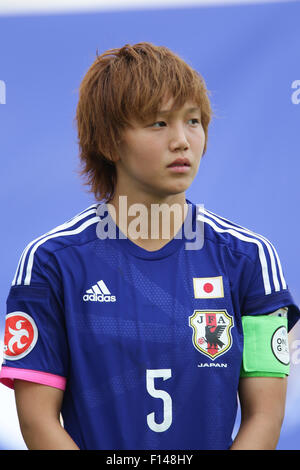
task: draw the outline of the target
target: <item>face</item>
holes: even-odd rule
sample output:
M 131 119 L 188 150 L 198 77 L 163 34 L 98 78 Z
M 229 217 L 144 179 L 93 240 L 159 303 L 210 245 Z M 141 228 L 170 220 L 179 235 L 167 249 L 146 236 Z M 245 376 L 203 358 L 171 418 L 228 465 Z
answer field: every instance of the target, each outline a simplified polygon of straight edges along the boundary
M 172 110 L 173 98 L 170 98 L 162 107 L 158 114 L 156 119 L 145 123 L 134 122 L 124 132 L 120 147 L 119 159 L 116 163 L 117 173 L 117 188 L 124 194 L 136 191 L 154 198 L 163 198 L 167 196 L 183 193 L 191 184 L 197 173 L 204 147 L 205 136 L 201 121 L 201 112 L 198 106 L 192 101 L 186 102 L 183 107 L 177 110 Z

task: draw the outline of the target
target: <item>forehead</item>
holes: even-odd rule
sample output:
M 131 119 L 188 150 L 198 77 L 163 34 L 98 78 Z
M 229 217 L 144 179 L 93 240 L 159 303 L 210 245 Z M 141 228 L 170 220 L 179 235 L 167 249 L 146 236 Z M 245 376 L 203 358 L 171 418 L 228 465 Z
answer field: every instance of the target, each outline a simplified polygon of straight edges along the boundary
M 194 100 L 193 99 L 189 99 L 183 102 L 176 105 L 175 101 L 173 97 L 169 97 L 171 98 L 164 99 L 162 103 L 158 108 L 158 112 L 160 115 L 164 114 L 168 114 L 172 112 L 179 112 L 181 111 L 186 112 L 191 111 L 189 112 L 200 111 L 200 107 L 198 103 Z
M 151 110 L 145 110 L 145 112 L 138 115 L 133 113 L 130 119 L 130 121 L 126 127 L 135 127 L 142 126 L 150 121 L 155 119 L 159 117 L 175 116 L 180 115 L 185 115 L 189 113 L 196 113 L 201 116 L 201 111 L 200 104 L 196 100 L 192 99 L 183 100 L 176 102 L 174 97 L 164 99 L 159 103 Z

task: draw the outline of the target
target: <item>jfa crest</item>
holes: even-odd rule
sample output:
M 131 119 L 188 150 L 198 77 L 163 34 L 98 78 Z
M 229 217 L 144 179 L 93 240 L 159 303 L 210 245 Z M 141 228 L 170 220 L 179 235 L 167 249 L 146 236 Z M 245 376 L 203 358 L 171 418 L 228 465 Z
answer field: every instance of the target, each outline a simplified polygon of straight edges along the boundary
M 233 325 L 233 318 L 228 314 L 226 310 L 216 310 L 212 311 L 208 310 L 195 310 L 192 316 L 189 317 L 189 326 L 193 328 L 193 344 L 196 349 L 213 360 L 217 357 L 223 354 L 231 348 L 232 342 L 231 329 Z

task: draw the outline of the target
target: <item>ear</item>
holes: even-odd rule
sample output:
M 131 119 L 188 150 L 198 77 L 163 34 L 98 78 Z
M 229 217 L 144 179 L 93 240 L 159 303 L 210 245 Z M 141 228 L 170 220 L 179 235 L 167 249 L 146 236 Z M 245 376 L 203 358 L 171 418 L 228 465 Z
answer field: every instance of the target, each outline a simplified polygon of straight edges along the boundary
M 114 155 L 113 156 L 113 162 L 116 163 L 120 161 L 121 161 L 122 149 L 122 145 L 123 141 L 121 137 L 120 139 L 118 139 L 116 143 L 118 147 Z
M 119 148 L 118 151 L 119 149 L 118 153 L 115 154 L 113 158 L 113 161 L 115 164 L 121 160 L 120 153 L 121 155 L 121 150 L 119 146 Z M 118 143 L 119 145 L 119 142 Z

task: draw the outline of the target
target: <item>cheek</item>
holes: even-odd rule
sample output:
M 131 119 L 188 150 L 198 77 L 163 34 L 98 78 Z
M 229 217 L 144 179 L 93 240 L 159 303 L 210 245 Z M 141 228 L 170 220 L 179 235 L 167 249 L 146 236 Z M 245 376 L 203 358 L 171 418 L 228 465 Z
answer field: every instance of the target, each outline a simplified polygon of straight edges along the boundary
M 201 154 L 200 157 L 202 154 L 204 149 L 205 143 L 205 134 L 203 129 L 195 136 L 194 137 L 193 142 L 193 146 L 196 152 Z
M 149 172 L 157 166 L 158 166 L 161 161 L 162 155 L 162 150 L 158 143 L 150 139 L 144 139 L 127 149 L 127 156 L 129 161 L 130 159 L 130 164 L 138 166 L 141 170 L 139 171 Z
M 147 142 L 143 142 L 138 146 L 131 146 L 126 149 L 126 153 L 123 154 L 123 164 L 125 171 L 129 173 L 134 177 L 142 180 L 145 178 L 152 177 L 155 171 L 158 166 L 158 159 L 155 158 L 155 150 Z

